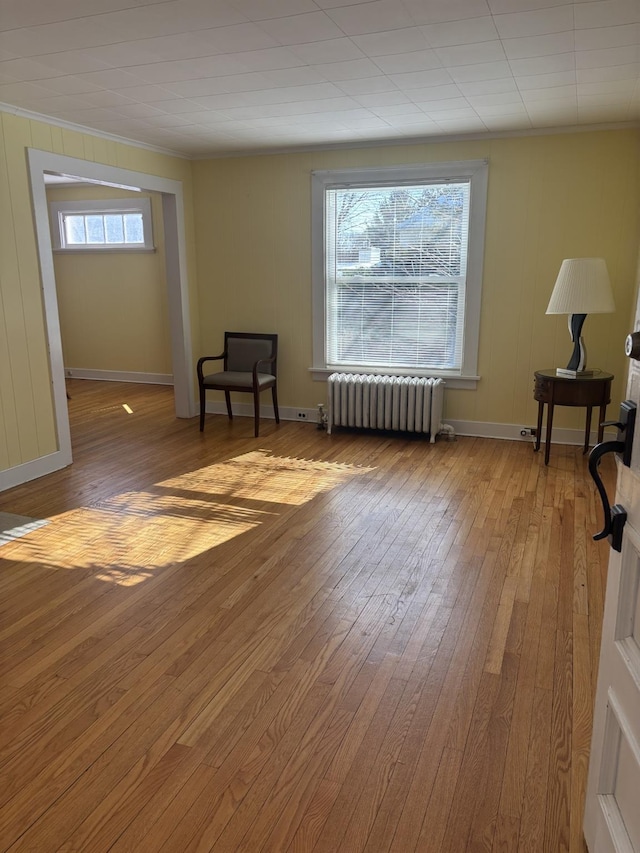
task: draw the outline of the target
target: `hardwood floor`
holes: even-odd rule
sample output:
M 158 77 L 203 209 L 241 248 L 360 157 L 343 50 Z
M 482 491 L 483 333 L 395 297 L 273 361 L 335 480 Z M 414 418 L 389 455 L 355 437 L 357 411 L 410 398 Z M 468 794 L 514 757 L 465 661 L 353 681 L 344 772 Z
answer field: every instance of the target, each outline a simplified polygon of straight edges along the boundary
M 175 420 L 170 388 L 70 381 L 74 466 L 0 495 L 0 511 L 47 519 L 50 523 L 0 548 L 2 602 L 0 848 L 4 851 L 237 851 L 455 853 L 466 851 L 584 851 L 581 826 L 608 546 L 590 541 L 603 520 L 580 449 L 553 446 L 549 468 L 528 443 L 466 438 L 434 444 L 406 436 L 340 432 L 329 437 L 310 424 L 262 422 L 260 439 L 254 439 L 252 420 L 209 416 L 202 435 L 196 420 Z M 610 489 L 614 465 L 603 464 Z

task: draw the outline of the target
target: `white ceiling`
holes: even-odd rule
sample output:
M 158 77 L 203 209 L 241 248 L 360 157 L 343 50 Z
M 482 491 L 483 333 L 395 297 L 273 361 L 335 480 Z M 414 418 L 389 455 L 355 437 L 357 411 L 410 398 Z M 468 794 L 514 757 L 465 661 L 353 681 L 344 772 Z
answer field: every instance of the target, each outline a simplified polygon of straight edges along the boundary
M 376 141 L 607 124 L 640 121 L 640 0 L 276 0 L 0 0 L 0 103 L 195 157 Z

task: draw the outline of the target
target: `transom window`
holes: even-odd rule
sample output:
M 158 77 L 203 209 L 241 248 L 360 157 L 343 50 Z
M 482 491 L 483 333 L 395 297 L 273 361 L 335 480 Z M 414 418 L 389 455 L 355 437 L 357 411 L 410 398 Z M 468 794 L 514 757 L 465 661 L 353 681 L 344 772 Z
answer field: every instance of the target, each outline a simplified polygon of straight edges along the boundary
M 314 364 L 315 370 L 355 370 L 473 377 L 476 373 L 487 163 L 469 162 L 372 170 L 317 172 L 313 174 L 314 244 Z
M 147 197 L 139 199 L 120 199 L 104 201 L 70 202 L 55 202 L 50 204 L 53 244 L 55 249 L 73 251 L 110 250 L 153 250 L 153 244 L 150 201 Z

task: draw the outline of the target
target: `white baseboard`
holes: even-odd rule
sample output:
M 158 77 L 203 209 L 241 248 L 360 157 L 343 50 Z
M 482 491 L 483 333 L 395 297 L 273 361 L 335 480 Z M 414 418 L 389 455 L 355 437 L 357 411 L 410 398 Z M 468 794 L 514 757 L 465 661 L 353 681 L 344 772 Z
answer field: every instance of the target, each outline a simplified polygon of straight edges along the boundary
M 317 424 L 318 414 L 317 409 L 298 407 L 285 407 L 279 406 L 279 415 L 281 420 L 306 422 Z M 233 415 L 243 417 L 254 417 L 253 403 L 240 403 L 233 401 L 232 406 Z M 218 414 L 227 415 L 226 405 L 224 401 L 208 401 L 206 404 L 206 412 L 212 414 Z M 273 405 L 261 405 L 260 410 L 260 417 L 267 419 L 275 419 Z M 299 417 L 300 413 L 304 417 Z
M 532 444 L 534 436 L 521 436 L 522 425 L 445 419 L 455 429 L 455 435 L 527 442 Z M 278 407 L 281 420 L 310 422 L 316 425 L 318 416 L 317 409 L 288 407 Z M 584 430 L 579 430 L 554 427 L 552 431 L 552 443 L 582 446 L 584 441 Z M 233 402 L 233 416 L 253 417 L 253 403 L 241 403 Z M 209 401 L 206 405 L 206 413 L 227 415 L 225 401 Z M 272 405 L 261 405 L 260 418 L 275 419 Z M 597 431 L 592 431 L 590 437 L 590 446 L 597 442 Z M 607 438 L 615 437 L 615 433 L 606 431 Z M 545 439 L 545 429 L 543 424 L 542 444 Z M 303 413 L 305 417 L 299 418 L 297 413 Z
M 161 374 L 141 372 L 101 370 L 77 368 L 65 368 L 65 377 L 70 378 L 125 382 L 147 384 L 174 385 L 173 374 Z
M 54 472 L 71 464 L 71 460 L 60 450 L 53 453 L 14 467 L 0 471 L 0 492 L 14 487 Z
M 447 422 L 454 427 L 456 435 L 475 437 L 480 437 L 529 442 L 534 442 L 533 436 L 520 436 L 523 425 L 457 420 L 446 418 Z M 584 441 L 584 430 L 553 427 L 552 434 L 552 443 L 582 446 Z M 597 430 L 590 433 L 590 445 L 597 443 Z M 546 432 L 543 423 L 542 441 L 544 444 Z M 523 428 L 531 428 L 536 425 L 528 425 Z

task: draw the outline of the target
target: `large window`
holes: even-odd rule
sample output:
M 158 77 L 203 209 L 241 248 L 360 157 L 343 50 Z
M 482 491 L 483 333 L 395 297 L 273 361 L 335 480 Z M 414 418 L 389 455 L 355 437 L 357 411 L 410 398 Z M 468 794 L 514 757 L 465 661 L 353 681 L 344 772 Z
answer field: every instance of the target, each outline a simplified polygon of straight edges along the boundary
M 50 202 L 50 214 L 54 249 L 66 251 L 110 251 L 153 250 L 152 222 L 150 200 L 145 197 L 133 199 L 121 199 L 96 201 Z
M 426 374 L 473 378 L 476 374 L 487 168 L 485 161 L 396 168 L 313 173 L 314 263 L 314 369 L 321 374 L 334 369 Z

